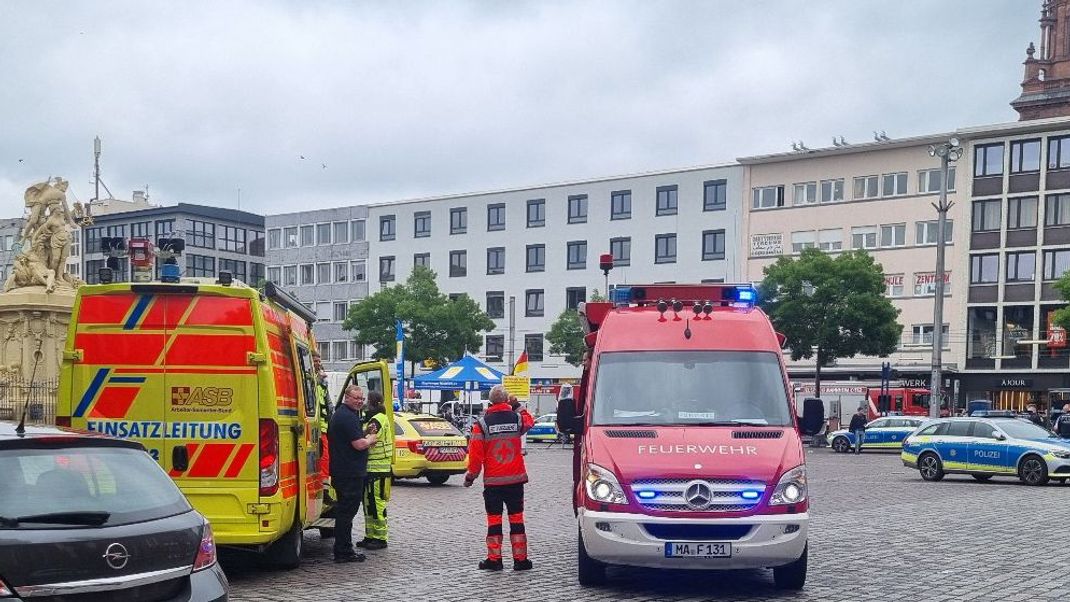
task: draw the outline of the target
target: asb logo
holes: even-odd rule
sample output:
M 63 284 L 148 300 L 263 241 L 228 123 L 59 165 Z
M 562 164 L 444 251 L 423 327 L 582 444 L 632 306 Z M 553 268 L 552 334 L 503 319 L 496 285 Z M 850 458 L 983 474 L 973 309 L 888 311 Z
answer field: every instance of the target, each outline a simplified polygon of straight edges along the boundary
M 232 388 L 212 387 L 171 387 L 171 406 L 174 411 L 228 412 L 235 394 Z

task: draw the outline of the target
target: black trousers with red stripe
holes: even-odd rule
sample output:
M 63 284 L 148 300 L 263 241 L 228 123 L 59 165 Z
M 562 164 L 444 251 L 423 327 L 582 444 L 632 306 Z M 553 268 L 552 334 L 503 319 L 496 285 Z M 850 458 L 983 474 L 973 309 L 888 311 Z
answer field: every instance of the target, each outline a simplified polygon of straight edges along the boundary
M 483 494 L 487 516 L 487 540 L 488 560 L 498 560 L 502 559 L 502 546 L 503 540 L 502 517 L 503 509 L 508 514 L 512 555 L 514 560 L 525 560 L 527 556 L 527 541 L 524 520 L 524 483 L 510 485 L 485 487 Z

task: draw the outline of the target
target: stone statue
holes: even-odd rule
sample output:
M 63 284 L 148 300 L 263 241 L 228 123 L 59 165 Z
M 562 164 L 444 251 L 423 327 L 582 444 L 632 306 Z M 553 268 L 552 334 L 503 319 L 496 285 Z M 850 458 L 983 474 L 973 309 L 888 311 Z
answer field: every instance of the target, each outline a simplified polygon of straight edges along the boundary
M 26 287 L 43 286 L 46 292 L 51 293 L 58 287 L 72 289 L 82 285 L 81 281 L 67 273 L 65 267 L 70 250 L 72 228 L 77 227 L 66 201 L 68 182 L 60 178 L 51 178 L 46 181 L 32 185 L 25 192 L 25 202 L 29 213 L 20 238 L 21 251 L 16 258 L 11 273 L 4 286 L 4 292 Z

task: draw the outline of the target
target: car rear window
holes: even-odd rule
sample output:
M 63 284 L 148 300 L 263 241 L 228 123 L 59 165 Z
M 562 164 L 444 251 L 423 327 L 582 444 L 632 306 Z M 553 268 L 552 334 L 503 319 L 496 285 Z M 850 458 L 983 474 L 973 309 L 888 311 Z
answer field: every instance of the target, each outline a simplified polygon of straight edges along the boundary
M 190 506 L 176 485 L 146 452 L 135 449 L 93 446 L 0 450 L 0 516 L 16 521 L 0 521 L 0 529 L 68 528 L 84 524 L 77 523 L 18 521 L 20 517 L 70 513 L 107 513 L 104 527 L 157 519 L 190 511 Z
M 422 419 L 409 421 L 420 435 L 425 437 L 448 436 L 463 436 L 461 432 L 448 421 L 440 419 Z

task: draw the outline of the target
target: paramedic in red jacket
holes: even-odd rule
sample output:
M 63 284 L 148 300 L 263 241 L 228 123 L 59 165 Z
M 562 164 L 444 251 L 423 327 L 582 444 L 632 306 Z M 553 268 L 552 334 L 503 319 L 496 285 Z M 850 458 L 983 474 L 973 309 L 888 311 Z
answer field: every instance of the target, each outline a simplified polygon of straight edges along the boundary
M 473 426 L 469 447 L 468 470 L 465 476 L 465 486 L 470 487 L 482 470 L 485 488 L 483 493 L 487 515 L 487 558 L 479 563 L 480 570 L 502 571 L 503 508 L 507 510 L 510 528 L 510 540 L 514 570 L 530 570 L 533 564 L 527 557 L 527 541 L 523 516 L 523 486 L 528 481 L 521 446 L 522 438 L 535 422 L 528 410 L 519 408 L 519 403 L 510 404 L 508 394 L 503 386 L 497 385 L 489 393 L 490 406 Z

